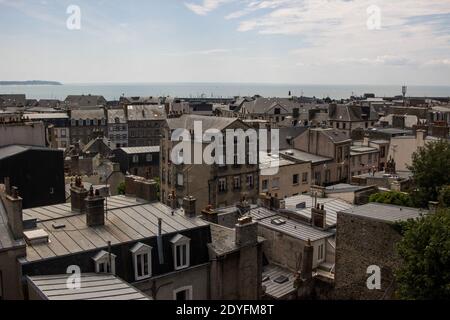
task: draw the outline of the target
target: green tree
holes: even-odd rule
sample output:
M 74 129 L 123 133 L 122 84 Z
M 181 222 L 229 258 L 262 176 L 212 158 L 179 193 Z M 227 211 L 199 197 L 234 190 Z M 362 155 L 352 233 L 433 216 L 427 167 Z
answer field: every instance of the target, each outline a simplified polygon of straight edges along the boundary
M 405 223 L 402 227 L 403 239 L 397 244 L 397 249 L 399 254 L 403 260 L 402 266 L 396 271 L 396 277 L 398 288 L 398 295 L 404 299 L 418 299 L 422 300 L 435 299 L 450 299 L 450 209 L 442 209 L 433 214 L 429 214 L 416 220 L 411 220 Z
M 437 201 L 439 191 L 442 186 L 450 184 L 450 143 L 444 140 L 440 140 L 435 142 L 429 143 L 413 154 L 412 159 L 412 165 L 407 168 L 411 171 L 417 188 L 414 193 L 414 198 L 419 206 L 426 206 L 429 201 Z
M 386 192 L 382 192 L 373 194 L 369 197 L 369 202 L 374 202 L 388 204 L 389 204 L 412 207 L 414 206 L 414 203 L 409 194 L 401 192 L 395 191 L 390 191 Z
M 118 186 L 117 190 L 118 194 L 123 195 L 125 195 L 125 182 L 121 182 Z
M 442 187 L 440 191 L 438 200 L 441 207 L 450 208 L 450 185 L 448 185 L 443 187 Z

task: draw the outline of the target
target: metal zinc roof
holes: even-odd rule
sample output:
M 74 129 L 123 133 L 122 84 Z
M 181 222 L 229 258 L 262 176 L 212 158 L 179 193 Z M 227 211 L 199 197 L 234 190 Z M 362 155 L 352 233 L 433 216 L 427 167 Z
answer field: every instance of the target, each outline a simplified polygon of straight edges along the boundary
M 409 219 L 414 219 L 419 217 L 423 214 L 425 214 L 428 212 L 421 209 L 407 207 L 376 203 L 367 204 L 343 211 L 344 214 L 348 214 L 367 218 L 380 221 L 387 222 L 405 221 Z
M 35 289 L 42 299 L 49 300 L 152 300 L 151 298 L 132 286 L 114 275 L 108 274 L 98 274 L 90 273 L 81 275 L 80 288 L 76 289 L 68 288 L 67 283 L 70 274 L 59 275 L 27 276 L 27 280 L 31 287 Z
M 326 211 L 326 222 L 327 226 L 332 226 L 336 225 L 337 217 L 337 212 L 350 209 L 355 207 L 355 206 L 344 201 L 339 199 L 331 198 L 317 198 L 317 202 L 321 205 L 323 204 Z M 308 219 L 311 219 L 311 209 L 314 202 L 314 198 L 308 195 L 299 195 L 297 196 L 289 197 L 285 199 L 285 205 L 287 210 L 293 211 L 302 216 Z M 297 205 L 304 202 L 306 207 L 302 209 L 296 208 Z
M 333 236 L 333 233 L 332 233 L 317 229 L 309 225 L 282 217 L 271 211 L 264 208 L 258 208 L 250 210 L 250 216 L 256 220 L 260 225 L 283 233 L 302 240 L 305 241 L 310 240 L 315 241 Z M 272 223 L 272 219 L 281 219 L 285 220 L 285 223 L 280 225 L 276 225 Z

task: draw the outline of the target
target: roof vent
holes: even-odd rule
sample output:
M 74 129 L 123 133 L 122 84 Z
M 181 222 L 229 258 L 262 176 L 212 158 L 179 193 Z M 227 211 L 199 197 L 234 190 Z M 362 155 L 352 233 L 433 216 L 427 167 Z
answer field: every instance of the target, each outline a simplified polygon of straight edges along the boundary
M 45 243 L 48 243 L 49 236 L 47 232 L 42 229 L 36 229 L 38 230 L 27 231 L 23 232 L 26 243 L 30 245 Z

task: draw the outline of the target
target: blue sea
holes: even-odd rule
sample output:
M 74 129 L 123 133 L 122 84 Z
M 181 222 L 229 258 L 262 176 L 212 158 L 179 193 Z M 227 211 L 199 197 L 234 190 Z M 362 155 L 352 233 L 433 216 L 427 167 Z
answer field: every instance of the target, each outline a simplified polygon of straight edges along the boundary
M 134 83 L 118 84 L 64 84 L 60 86 L 38 85 L 0 86 L 0 94 L 13 93 L 24 93 L 29 99 L 57 99 L 64 100 L 67 95 L 82 94 L 102 95 L 108 100 L 118 100 L 120 96 L 152 96 L 193 97 L 219 97 L 250 96 L 257 94 L 266 97 L 287 97 L 290 91 L 292 95 L 323 98 L 328 97 L 338 99 L 347 98 L 353 95 L 361 96 L 365 93 L 374 93 L 378 97 L 389 97 L 401 95 L 402 85 L 385 85 L 381 86 L 371 85 L 310 85 L 288 84 L 210 83 Z M 444 97 L 450 97 L 450 86 L 408 86 L 407 96 Z

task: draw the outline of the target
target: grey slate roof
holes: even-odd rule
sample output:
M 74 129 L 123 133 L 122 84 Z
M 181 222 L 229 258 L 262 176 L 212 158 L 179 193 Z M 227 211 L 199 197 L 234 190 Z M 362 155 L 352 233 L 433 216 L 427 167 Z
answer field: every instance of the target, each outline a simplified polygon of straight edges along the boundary
M 332 226 L 336 225 L 337 217 L 337 212 L 350 209 L 355 207 L 355 206 L 344 201 L 339 199 L 333 198 L 317 198 L 317 202 L 321 205 L 323 204 L 326 211 L 326 226 Z M 285 206 L 287 210 L 294 212 L 306 219 L 311 219 L 311 208 L 313 207 L 314 199 L 309 195 L 300 195 L 296 196 L 285 198 Z M 301 209 L 295 207 L 301 203 L 305 203 L 305 208 Z
M 81 287 L 78 289 L 73 289 L 67 288 L 67 281 L 70 275 L 66 274 L 60 275 L 27 276 L 27 281 L 38 293 L 44 300 L 152 300 L 152 299 L 134 287 L 114 275 L 108 274 L 103 274 L 87 273 L 81 275 L 80 283 Z
M 105 119 L 105 114 L 103 110 L 101 109 L 86 109 L 82 110 L 72 110 L 71 113 L 71 119 L 79 120 L 94 119 Z
M 341 212 L 347 214 L 353 215 L 374 220 L 385 222 L 390 222 L 405 221 L 409 219 L 414 219 L 419 217 L 427 212 L 420 209 L 407 207 L 375 203 L 371 203 L 356 207 Z
M 304 161 L 307 162 L 311 161 L 313 165 L 314 164 L 331 161 L 334 159 L 317 155 L 299 150 L 295 149 L 287 149 L 285 150 L 281 150 L 280 153 L 296 159 L 300 161 Z
M 327 136 L 332 142 L 337 143 L 346 142 L 351 140 L 346 134 L 338 130 L 331 128 L 312 128 L 311 131 L 318 131 L 323 134 Z
M 60 150 L 47 148 L 45 147 L 32 146 L 22 145 L 8 145 L 10 146 L 0 147 L 0 160 L 25 152 L 29 150 L 36 150 L 52 152 L 61 152 Z
M 203 131 L 213 128 L 220 130 L 223 130 L 236 121 L 241 121 L 236 118 L 229 118 L 209 116 L 193 115 L 184 115 L 178 118 L 167 119 L 167 122 L 170 129 L 176 129 L 181 128 L 190 130 L 194 130 L 194 121 L 202 121 L 202 127 Z
M 133 154 L 152 153 L 159 153 L 160 151 L 160 146 L 144 146 L 142 147 L 121 147 L 120 149 L 124 151 L 125 153 L 129 154 Z
M 108 123 L 110 124 L 114 124 L 118 123 L 119 124 L 123 124 L 127 123 L 127 120 L 125 115 L 125 111 L 122 109 L 108 109 L 107 112 Z M 116 118 L 119 121 L 117 122 L 116 123 Z
M 93 228 L 86 227 L 86 215 L 68 212 L 58 208 L 59 205 L 36 208 L 31 209 L 45 215 L 67 216 L 56 221 L 66 226 L 60 230 L 53 227 L 55 220 L 39 221 L 36 229 L 42 229 L 49 234 L 49 243 L 35 244 L 26 248 L 27 254 L 20 262 L 24 264 L 87 251 L 98 251 L 98 249 L 106 249 L 108 240 L 113 245 L 126 242 L 138 241 L 157 236 L 158 232 L 158 218 L 163 218 L 162 230 L 163 234 L 174 233 L 185 230 L 194 229 L 208 224 L 197 218 L 188 218 L 180 211 L 176 211 L 172 217 L 172 208 L 160 203 L 149 203 L 112 209 L 108 200 L 108 211 L 105 216 L 105 225 Z
M 309 239 L 312 241 L 316 241 L 333 236 L 333 233 L 317 229 L 309 225 L 289 219 L 285 218 L 281 216 L 276 212 L 271 211 L 265 208 L 256 208 L 250 210 L 250 215 L 258 224 L 262 226 L 285 234 L 301 240 L 306 241 Z M 286 221 L 286 223 L 281 225 L 272 224 L 272 220 L 280 218 Z
M 166 115 L 164 106 L 160 105 L 128 105 L 127 108 L 128 117 L 128 121 L 132 121 L 153 120 L 162 120 L 166 119 Z

